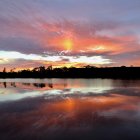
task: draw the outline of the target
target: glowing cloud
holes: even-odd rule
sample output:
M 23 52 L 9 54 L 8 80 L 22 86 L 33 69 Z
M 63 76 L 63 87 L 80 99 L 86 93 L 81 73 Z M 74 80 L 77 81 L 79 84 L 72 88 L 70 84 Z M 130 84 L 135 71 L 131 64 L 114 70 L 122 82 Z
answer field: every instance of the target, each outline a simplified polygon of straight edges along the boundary
M 0 51 L 0 57 L 1 61 L 0 62 L 3 63 L 5 62 L 3 61 L 7 61 L 7 62 L 9 65 L 11 61 L 16 61 L 20 59 L 22 59 L 27 61 L 31 60 L 29 61 L 38 61 L 42 63 L 43 64 L 49 64 L 46 62 L 48 62 L 53 65 L 56 66 L 60 66 L 55 62 L 60 63 L 61 67 L 62 66 L 66 65 L 67 62 L 67 66 L 71 66 L 76 64 L 77 65 L 78 63 L 80 67 L 80 64 L 85 65 L 89 64 L 94 65 L 92 64 L 97 65 L 102 65 L 114 63 L 109 59 L 106 59 L 101 56 L 89 56 L 91 57 L 83 56 L 77 56 L 79 57 L 72 56 L 60 55 L 56 56 L 44 55 L 44 56 L 33 54 L 24 54 L 17 52 Z
M 34 2 L 34 0 L 26 0 L 22 1 L 16 0 L 13 1 L 9 0 L 4 1 L 0 1 L 0 30 L 1 28 L 0 37 L 0 63 L 2 67 L 14 67 L 14 65 L 11 61 L 15 63 L 15 67 L 21 65 L 19 59 L 24 59 L 28 64 L 28 68 L 30 65 L 37 66 L 43 64 L 48 64 L 53 62 L 54 65 L 64 66 L 68 66 L 72 65 L 79 66 L 88 64 L 116 66 L 125 65 L 133 65 L 140 66 L 140 46 L 139 37 L 140 18 L 139 14 L 138 14 L 140 10 L 139 6 L 140 2 L 136 0 L 132 1 L 128 0 L 127 6 L 125 1 L 119 0 L 110 0 L 109 5 L 105 0 L 97 1 L 89 0 L 89 2 L 83 1 L 79 2 L 74 0 L 71 0 L 71 2 L 65 1 L 52 0 L 54 1 L 46 0 L 42 0 Z M 35 61 L 33 65 L 31 61 Z M 114 13 L 112 15 L 109 13 Z

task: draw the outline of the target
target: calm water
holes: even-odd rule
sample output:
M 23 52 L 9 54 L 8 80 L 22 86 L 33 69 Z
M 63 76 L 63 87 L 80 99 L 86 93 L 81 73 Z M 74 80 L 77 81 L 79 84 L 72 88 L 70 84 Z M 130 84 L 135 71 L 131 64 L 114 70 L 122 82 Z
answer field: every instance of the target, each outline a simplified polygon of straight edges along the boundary
M 88 140 L 92 139 L 97 140 L 102 140 L 106 139 L 111 140 L 120 140 L 118 139 L 127 140 L 140 140 L 140 80 L 130 80 L 88 79 L 42 79 L 44 80 L 36 79 L 1 79 L 0 82 L 0 140 L 56 140 L 72 140 L 76 139 L 81 140 Z

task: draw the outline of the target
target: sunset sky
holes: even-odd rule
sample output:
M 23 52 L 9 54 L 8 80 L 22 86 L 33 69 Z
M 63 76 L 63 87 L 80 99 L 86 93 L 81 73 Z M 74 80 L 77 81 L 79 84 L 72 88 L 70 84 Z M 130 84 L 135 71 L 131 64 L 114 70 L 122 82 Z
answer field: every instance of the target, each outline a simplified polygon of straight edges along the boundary
M 37 67 L 42 65 L 46 66 L 52 65 L 55 67 L 67 66 L 68 67 L 73 66 L 80 67 L 86 65 L 107 66 L 119 66 L 124 65 L 128 66 L 132 65 L 136 66 L 140 66 L 140 0 L 0 0 L 0 71 L 5 67 L 9 70 L 14 68 L 21 69 Z

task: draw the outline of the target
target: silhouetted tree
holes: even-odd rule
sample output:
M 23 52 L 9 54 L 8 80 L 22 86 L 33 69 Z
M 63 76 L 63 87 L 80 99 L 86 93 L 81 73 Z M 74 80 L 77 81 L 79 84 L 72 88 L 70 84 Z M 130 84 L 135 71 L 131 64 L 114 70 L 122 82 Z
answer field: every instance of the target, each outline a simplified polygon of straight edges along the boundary
M 36 67 L 31 71 L 34 72 L 38 72 L 40 70 L 38 69 L 40 68 Z
M 95 66 L 87 65 L 82 68 L 88 68 L 86 69 L 93 68 L 97 68 Z
M 126 66 L 121 66 L 121 68 L 126 68 Z
M 45 73 L 45 69 L 46 70 L 44 66 L 40 66 L 39 68 L 39 72 L 43 73 L 44 71 Z
M 49 66 L 48 66 L 47 70 L 52 71 L 52 65 L 51 65 Z
M 14 68 L 10 70 L 11 73 L 15 71 L 14 70 L 17 68 Z
M 63 67 L 61 68 L 63 72 L 67 72 L 69 69 L 67 67 Z
M 3 73 L 6 73 L 6 68 L 4 66 Z

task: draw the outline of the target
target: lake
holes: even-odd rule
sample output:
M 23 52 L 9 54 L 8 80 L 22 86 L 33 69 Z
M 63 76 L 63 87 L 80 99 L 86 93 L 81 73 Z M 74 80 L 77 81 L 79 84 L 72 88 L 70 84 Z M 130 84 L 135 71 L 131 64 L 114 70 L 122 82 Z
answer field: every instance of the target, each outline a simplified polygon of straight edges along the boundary
M 0 79 L 0 140 L 57 140 L 72 140 L 76 139 L 81 140 L 88 140 L 92 139 L 97 140 L 102 140 L 106 139 L 111 140 L 140 140 L 140 80 L 122 80 L 100 79 Z

